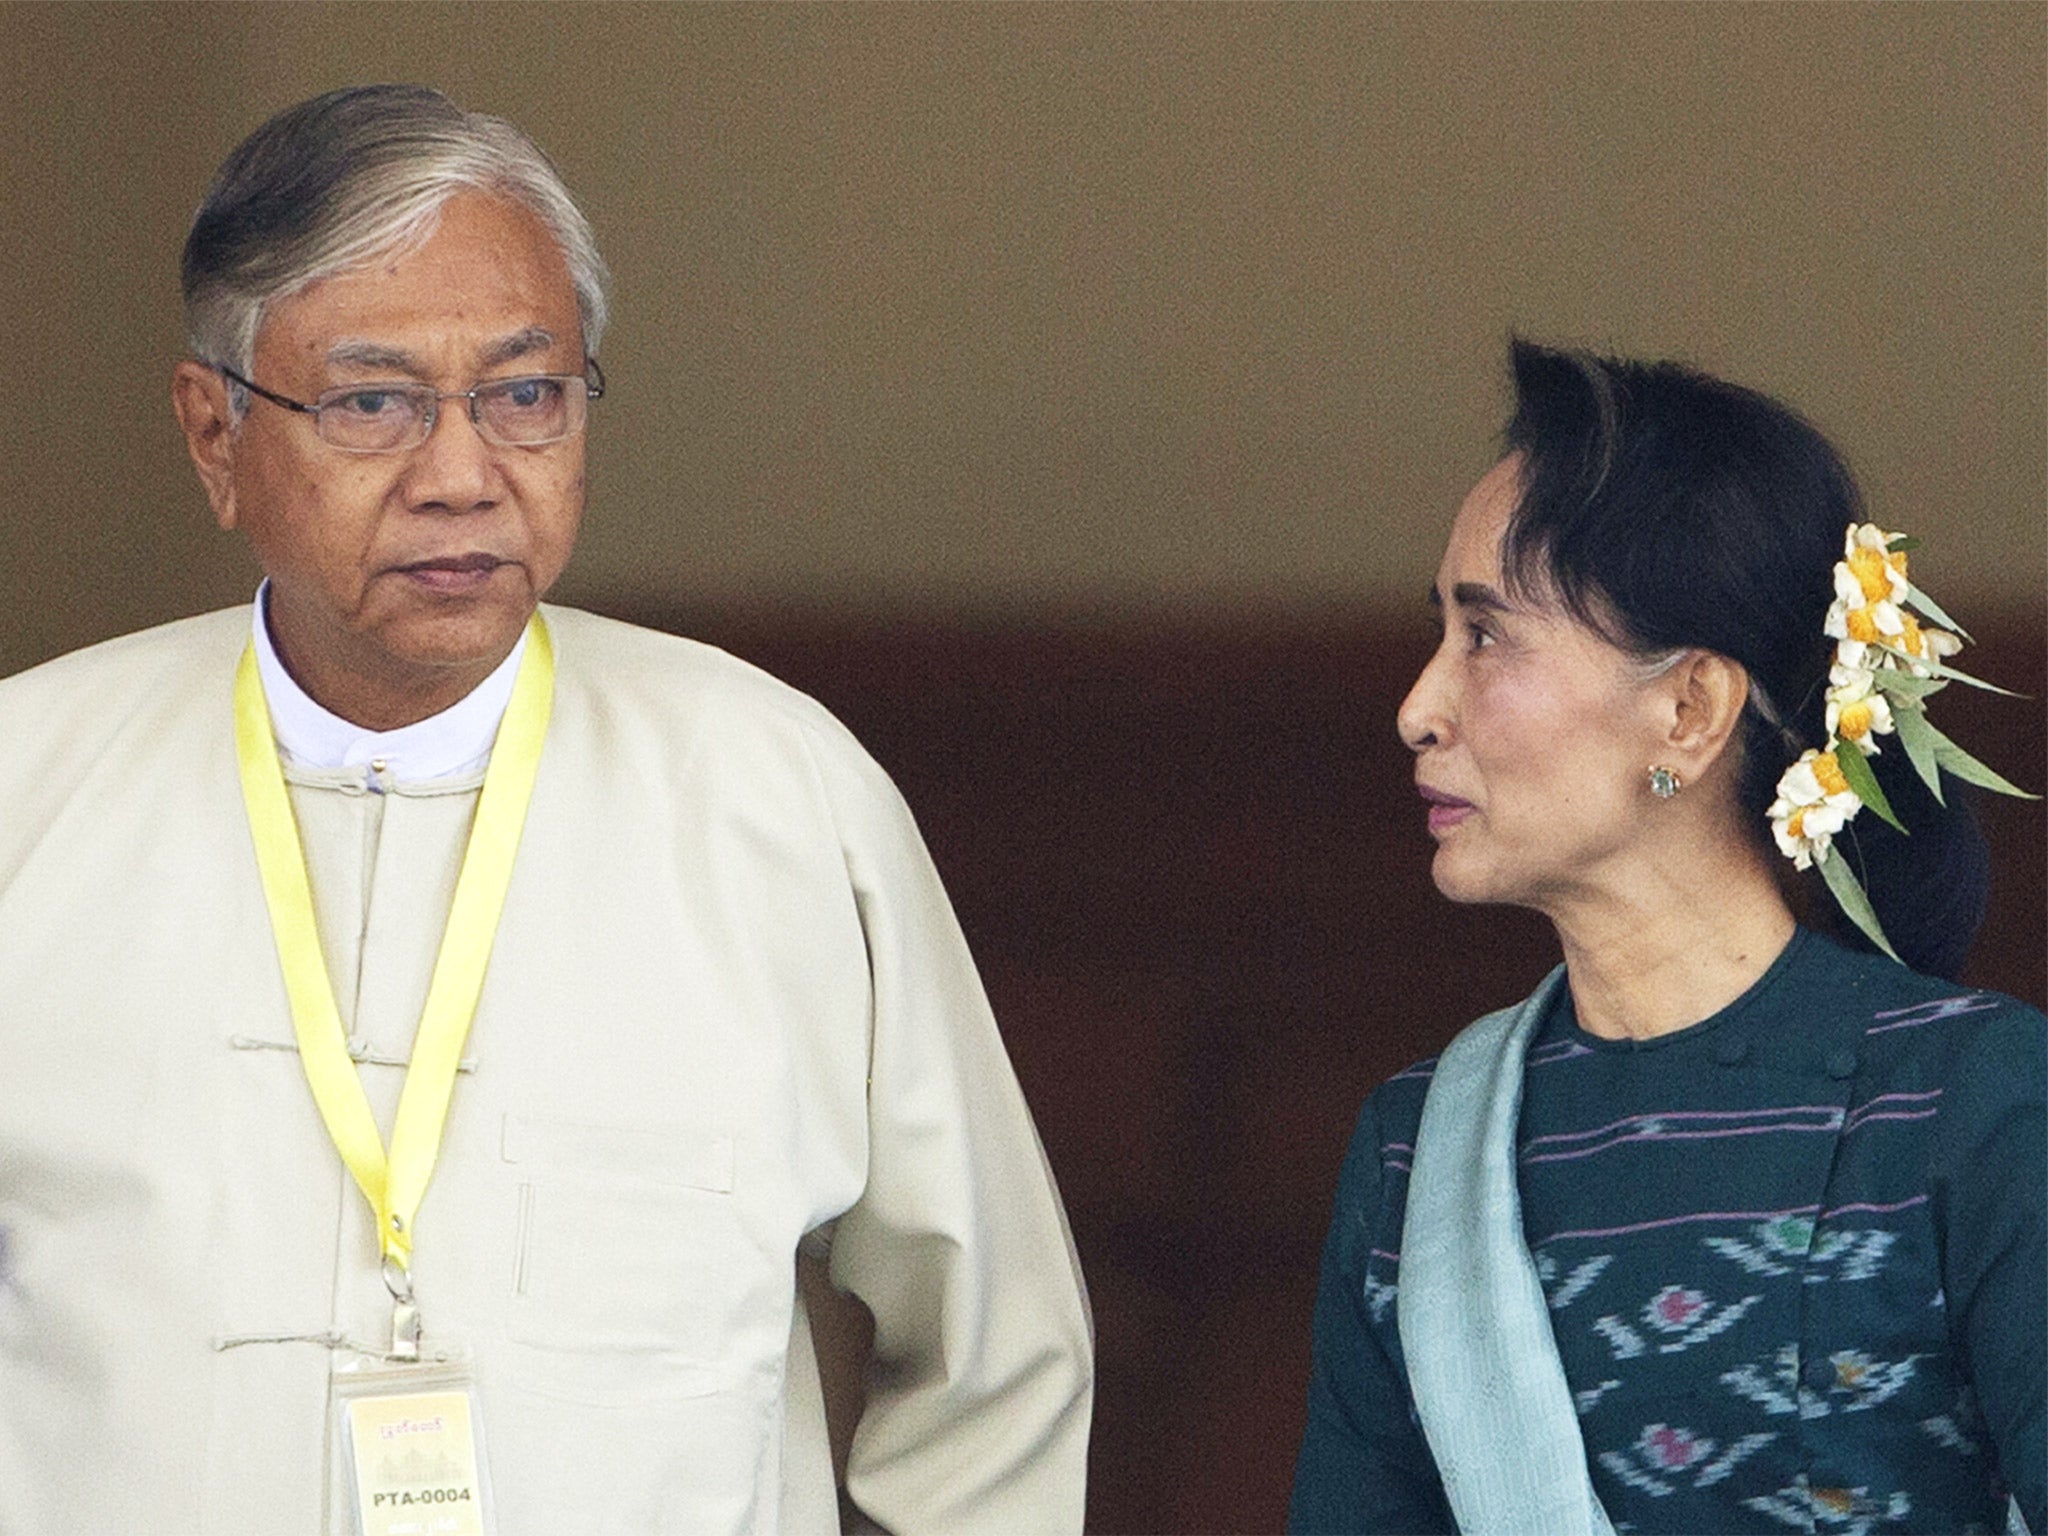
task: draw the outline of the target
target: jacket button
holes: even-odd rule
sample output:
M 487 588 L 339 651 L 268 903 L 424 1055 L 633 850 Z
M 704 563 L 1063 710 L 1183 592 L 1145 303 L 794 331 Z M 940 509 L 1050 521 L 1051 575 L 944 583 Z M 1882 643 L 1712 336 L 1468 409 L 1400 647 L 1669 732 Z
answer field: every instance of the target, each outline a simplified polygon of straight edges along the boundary
M 1716 1041 L 1713 1053 L 1718 1064 L 1731 1067 L 1741 1064 L 1749 1056 L 1749 1041 L 1737 1035 L 1725 1035 Z
M 1857 1070 L 1858 1060 L 1854 1050 L 1844 1046 L 1832 1052 L 1827 1057 L 1824 1064 L 1825 1070 L 1830 1077 L 1838 1080 L 1847 1079 L 1853 1076 Z
M 1832 1361 L 1824 1357 L 1813 1356 L 1806 1359 L 1800 1370 L 1800 1379 L 1803 1385 L 1816 1393 L 1829 1391 L 1838 1383 L 1837 1371 Z

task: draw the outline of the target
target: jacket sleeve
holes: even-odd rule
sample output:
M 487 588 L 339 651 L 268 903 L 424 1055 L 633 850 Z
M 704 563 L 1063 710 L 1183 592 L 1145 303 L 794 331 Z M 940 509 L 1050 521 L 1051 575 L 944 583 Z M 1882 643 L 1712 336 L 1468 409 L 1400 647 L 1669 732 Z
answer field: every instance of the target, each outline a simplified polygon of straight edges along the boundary
M 1391 1225 L 1382 1246 L 1390 1253 L 1399 1245 L 1399 1213 L 1385 1211 L 1379 1123 L 1370 1099 L 1364 1108 L 1344 1164 L 1323 1258 L 1315 1307 L 1308 1420 L 1296 1467 L 1288 1530 L 1299 1533 L 1453 1533 L 1455 1528 L 1428 1446 L 1415 1419 L 1404 1374 L 1372 1317 L 1367 1285 L 1378 1226 Z M 1382 1309 L 1394 1304 L 1390 1287 L 1378 1293 Z
M 817 756 L 841 835 L 868 954 L 872 986 L 867 1175 L 863 1195 L 836 1223 L 828 1262 L 832 1282 L 865 1303 L 876 1323 L 866 1400 L 848 1456 L 847 1493 L 862 1515 L 892 1533 L 1079 1532 L 1093 1387 L 1092 1328 L 1079 1266 L 1056 1189 L 962 935 L 909 811 L 884 774 L 859 749 L 824 741 Z
M 1995 1444 L 1999 1470 L 2033 1533 L 2048 1532 L 2048 1324 L 2048 1223 L 2044 1223 L 2043 1167 L 2048 1167 L 2048 1140 L 2044 1140 L 2044 1098 L 2048 1098 L 2048 1018 L 2015 1004 L 1977 1031 L 1958 1064 L 1943 1108 L 1932 1172 L 1941 1245 L 1942 1281 L 1955 1337 Z

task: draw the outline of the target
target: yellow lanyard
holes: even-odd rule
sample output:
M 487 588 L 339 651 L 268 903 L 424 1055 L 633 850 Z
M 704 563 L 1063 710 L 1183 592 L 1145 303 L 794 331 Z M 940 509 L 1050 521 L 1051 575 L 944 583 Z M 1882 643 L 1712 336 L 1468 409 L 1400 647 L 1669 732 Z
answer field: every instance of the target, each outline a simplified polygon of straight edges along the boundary
M 553 657 L 548 629 L 536 613 L 529 628 L 527 648 L 495 741 L 401 1093 L 388 1156 L 349 1051 L 317 933 L 307 868 L 279 762 L 252 643 L 241 656 L 235 683 L 236 744 L 244 798 L 302 1064 L 320 1114 L 343 1161 L 374 1213 L 393 1298 L 408 1305 L 415 1217 L 436 1163 L 462 1048 L 472 1022 L 509 882 L 550 716 L 553 691 Z

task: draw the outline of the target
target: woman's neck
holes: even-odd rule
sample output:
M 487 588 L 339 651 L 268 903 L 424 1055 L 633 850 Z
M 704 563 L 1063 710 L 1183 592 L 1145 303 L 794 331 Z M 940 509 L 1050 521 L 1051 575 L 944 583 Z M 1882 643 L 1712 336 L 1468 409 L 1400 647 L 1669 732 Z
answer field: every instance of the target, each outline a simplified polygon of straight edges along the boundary
M 1745 843 L 1684 861 L 1660 861 L 1620 887 L 1552 914 L 1565 955 L 1574 1006 L 1582 1029 L 1602 1038 L 1643 1040 L 1665 1034 L 1708 1018 L 1749 990 L 1789 943 L 1796 926 L 1762 851 Z

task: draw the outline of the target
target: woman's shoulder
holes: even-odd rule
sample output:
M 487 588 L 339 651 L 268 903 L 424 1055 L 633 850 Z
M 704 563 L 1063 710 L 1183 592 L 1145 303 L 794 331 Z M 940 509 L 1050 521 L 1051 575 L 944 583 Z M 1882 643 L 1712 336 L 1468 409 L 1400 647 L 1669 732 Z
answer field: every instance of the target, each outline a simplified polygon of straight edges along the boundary
M 2039 1124 L 2048 1096 L 2048 1016 L 2029 1003 L 1999 992 L 1914 972 L 1886 958 L 1848 950 L 1814 934 L 1804 957 L 1808 998 L 1817 985 L 1829 998 L 1828 1008 L 1800 1010 L 1836 1033 L 1838 1055 L 1853 1062 L 1866 1117 L 1885 1101 L 1895 1108 L 1912 1100 L 1934 1111 L 1931 1154 L 1942 1169 L 1967 1166 L 1981 1146 Z
M 1422 1108 L 1437 1061 L 1433 1056 L 1392 1075 L 1368 1093 L 1357 1117 L 1339 1172 L 1330 1233 L 1331 1257 L 1341 1271 L 1355 1279 L 1377 1264 L 1384 1268 L 1398 1263 L 1399 1236 L 1404 1219 L 1406 1195 Z
M 1835 1011 L 1859 1027 L 1864 1049 L 1880 1058 L 2009 1056 L 2016 1066 L 2037 1068 L 2048 1059 L 2048 1015 L 2027 1002 L 2000 992 L 1915 972 L 1880 955 L 1849 950 L 1818 934 L 1806 934 L 1801 992 L 1825 994 Z
M 1531 1007 L 1547 1007 L 1562 979 L 1562 969 L 1554 969 L 1527 997 L 1464 1025 L 1447 1045 L 1445 1052 L 1419 1060 L 1380 1083 L 1366 1099 L 1354 1137 L 1354 1145 L 1374 1134 L 1398 1147 L 1411 1148 L 1421 1120 L 1424 1103 L 1446 1056 L 1461 1057 L 1469 1064 L 1474 1049 L 1490 1055 L 1506 1047 Z
M 1817 977 L 1846 997 L 1870 1001 L 1875 1007 L 1902 1010 L 1969 999 L 1975 1012 L 2004 1007 L 2041 1018 L 2041 1011 L 2019 998 L 1959 981 L 1918 972 L 1875 952 L 1847 947 L 1825 934 L 1802 928 L 1799 934 L 1801 968 L 1811 979 Z
M 1379 1149 L 1411 1150 L 1427 1093 L 1440 1058 L 1432 1055 L 1407 1067 L 1373 1087 L 1363 1103 L 1353 1135 L 1353 1153 L 1368 1141 Z

